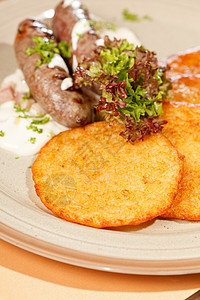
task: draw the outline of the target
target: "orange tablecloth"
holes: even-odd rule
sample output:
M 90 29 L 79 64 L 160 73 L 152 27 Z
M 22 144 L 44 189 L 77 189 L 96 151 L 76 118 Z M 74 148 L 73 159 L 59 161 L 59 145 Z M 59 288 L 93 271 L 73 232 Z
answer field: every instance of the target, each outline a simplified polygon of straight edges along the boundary
M 159 299 L 170 299 L 183 300 L 200 288 L 200 274 L 172 276 L 151 276 L 133 275 L 112 273 L 97 271 L 69 265 L 36 255 L 12 245 L 0 239 L 0 300 L 20 299 L 33 300 L 31 299 L 44 300 L 81 299 Z

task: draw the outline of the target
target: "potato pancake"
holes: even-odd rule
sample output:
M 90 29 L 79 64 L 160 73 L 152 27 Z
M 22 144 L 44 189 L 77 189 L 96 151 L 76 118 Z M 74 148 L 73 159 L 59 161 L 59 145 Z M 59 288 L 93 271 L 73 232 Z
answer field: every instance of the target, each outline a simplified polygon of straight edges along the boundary
M 32 168 L 36 191 L 42 202 L 53 212 L 60 217 L 69 221 L 100 228 L 105 227 L 138 224 L 152 219 L 164 213 L 171 205 L 177 193 L 183 170 L 183 163 L 178 153 L 166 137 L 160 134 L 154 135 L 134 144 L 128 143 L 118 134 L 125 128 L 115 123 L 112 127 L 106 122 L 98 122 L 79 128 L 63 132 L 50 140 L 41 150 Z
M 174 218 L 188 220 L 200 220 L 200 107 L 190 106 L 181 104 L 177 106 L 167 103 L 164 106 L 165 113 L 161 116 L 169 122 L 164 128 L 163 133 L 172 143 L 175 147 L 184 157 L 184 169 L 183 178 L 179 187 L 179 191 L 171 208 L 164 214 L 163 218 Z
M 196 47 L 171 56 L 160 62 L 162 66 L 163 65 L 167 65 L 171 68 L 165 72 L 168 79 L 172 82 L 172 98 L 167 100 L 171 101 L 192 103 L 196 104 L 200 104 L 200 75 L 199 77 L 200 71 L 200 47 Z
M 167 71 L 167 77 L 171 78 L 171 79 L 178 76 L 189 75 L 199 75 L 200 73 L 200 59 L 199 61 L 200 53 L 200 47 L 196 47 L 174 55 L 167 58 L 164 62 L 164 63 L 169 65 L 171 70 Z
M 196 104 L 200 104 L 200 77 L 193 75 L 189 76 L 182 76 L 178 78 L 172 80 L 172 95 L 170 101 L 181 102 L 191 103 Z

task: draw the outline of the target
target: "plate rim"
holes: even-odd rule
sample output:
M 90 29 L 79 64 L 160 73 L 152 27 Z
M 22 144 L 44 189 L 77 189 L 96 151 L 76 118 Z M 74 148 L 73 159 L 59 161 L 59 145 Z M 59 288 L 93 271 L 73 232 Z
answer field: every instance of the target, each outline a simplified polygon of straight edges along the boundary
M 115 258 L 111 260 L 104 256 L 98 256 L 85 253 L 76 250 L 72 250 L 51 244 L 50 242 L 45 242 L 16 230 L 2 223 L 0 225 L 0 235 L 3 240 L 32 253 L 54 260 L 72 265 L 96 270 L 103 271 L 127 274 L 150 275 L 175 275 L 194 274 L 200 272 L 200 257 L 198 259 L 161 260 L 157 261 L 141 260 L 136 259 L 132 260 L 117 259 Z M 53 248 L 53 252 L 49 251 L 49 247 Z M 191 263 L 194 266 L 191 268 Z

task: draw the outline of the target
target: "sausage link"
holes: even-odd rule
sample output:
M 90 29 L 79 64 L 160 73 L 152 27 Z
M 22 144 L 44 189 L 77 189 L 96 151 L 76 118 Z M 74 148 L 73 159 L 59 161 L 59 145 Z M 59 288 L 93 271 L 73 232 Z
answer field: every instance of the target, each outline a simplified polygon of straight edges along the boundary
M 88 30 L 79 36 L 77 43 L 74 50 L 73 36 L 72 38 L 74 27 L 80 22 L 84 26 L 87 21 L 91 19 L 89 17 L 88 10 L 82 4 L 79 0 L 70 1 L 68 0 L 60 2 L 55 9 L 55 13 L 52 22 L 53 31 L 56 37 L 60 41 L 65 41 L 71 44 L 73 55 L 73 60 L 68 61 L 74 72 L 77 64 L 81 62 L 84 56 L 89 57 L 96 46 L 96 41 L 98 37 L 93 27 L 88 22 Z M 77 62 L 74 62 L 75 58 Z M 76 33 L 79 34 L 79 32 Z
M 39 67 L 36 66 L 36 63 L 40 57 L 38 53 L 34 53 L 29 57 L 25 52 L 27 48 L 33 48 L 35 44 L 32 39 L 35 36 L 39 36 L 45 39 L 55 39 L 52 30 L 49 30 L 44 24 L 37 20 L 31 19 L 27 19 L 20 23 L 14 45 L 16 56 L 19 66 L 22 70 L 34 100 L 40 104 L 44 109 L 48 113 L 52 116 L 52 118 L 61 124 L 71 128 L 82 126 L 92 121 L 93 113 L 93 109 L 87 97 L 83 96 L 81 92 L 72 88 L 69 90 L 62 90 L 61 85 L 64 79 L 70 77 L 70 76 L 65 70 L 58 67 L 49 68 L 48 64 L 44 63 Z

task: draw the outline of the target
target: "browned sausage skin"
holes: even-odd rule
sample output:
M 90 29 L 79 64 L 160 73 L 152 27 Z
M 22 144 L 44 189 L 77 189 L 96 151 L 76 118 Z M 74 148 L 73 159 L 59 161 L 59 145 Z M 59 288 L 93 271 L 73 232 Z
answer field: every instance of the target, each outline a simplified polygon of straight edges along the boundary
M 77 22 L 84 20 L 90 20 L 89 15 L 87 9 L 82 4 L 79 0 L 72 1 L 68 1 L 69 3 L 67 6 L 63 0 L 55 9 L 55 14 L 52 21 L 53 31 L 56 37 L 60 41 L 65 41 L 71 44 L 73 53 L 77 60 L 77 63 L 81 62 L 84 56 L 89 57 L 92 51 L 96 46 L 96 41 L 98 37 L 93 27 L 94 26 L 89 26 L 89 30 L 82 35 L 78 40 L 78 43 L 76 49 L 73 49 L 72 34 L 73 29 Z M 73 63 L 71 58 L 69 62 L 71 68 Z M 73 72 L 75 69 L 73 66 Z
M 74 90 L 71 87 L 70 90 L 62 90 L 61 87 L 62 81 L 66 78 L 71 76 L 64 70 L 58 67 L 50 68 L 49 69 L 48 64 L 43 64 L 39 67 L 35 66 L 40 54 L 35 53 L 29 56 L 25 53 L 26 49 L 34 47 L 35 45 L 31 37 L 40 36 L 47 39 L 54 39 L 53 32 L 47 28 L 44 24 L 37 20 L 31 19 L 27 19 L 20 23 L 14 45 L 17 59 L 19 66 L 22 70 L 33 97 L 44 109 L 48 113 L 52 116 L 52 118 L 61 124 L 71 128 L 82 126 L 92 121 L 93 109 L 87 97 L 83 96 L 80 91 Z

